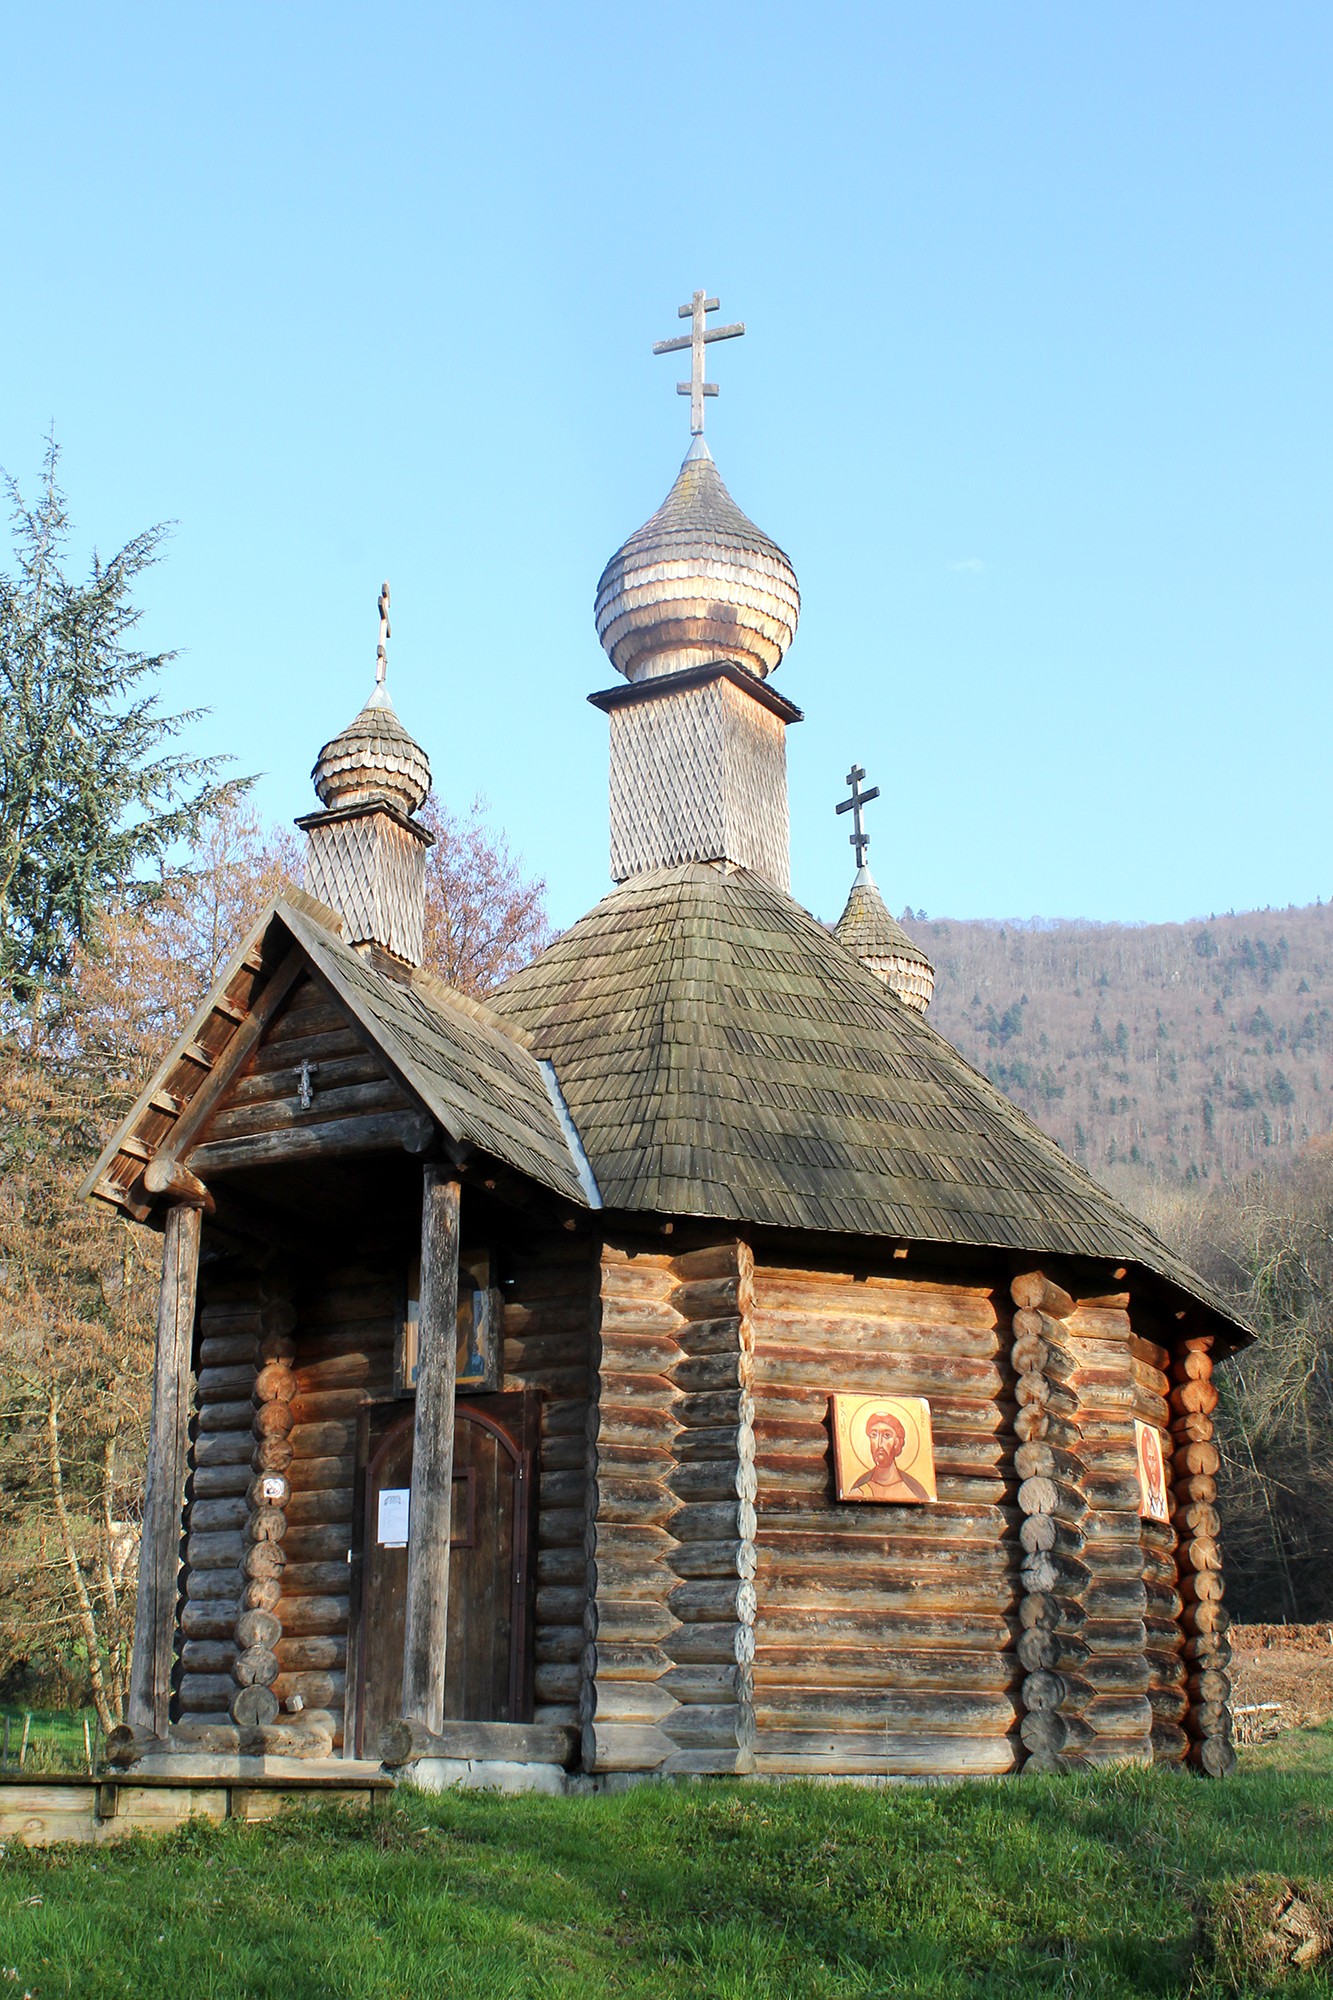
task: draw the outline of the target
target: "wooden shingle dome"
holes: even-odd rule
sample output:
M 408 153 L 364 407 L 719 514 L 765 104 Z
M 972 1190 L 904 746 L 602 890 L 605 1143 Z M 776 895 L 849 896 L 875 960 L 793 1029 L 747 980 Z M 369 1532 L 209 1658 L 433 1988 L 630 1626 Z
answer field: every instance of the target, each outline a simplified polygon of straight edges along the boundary
M 836 939 L 907 1005 L 923 1015 L 928 1009 L 936 980 L 933 964 L 890 913 L 867 866 L 857 871 L 844 911 L 834 930 Z
M 381 682 L 353 721 L 321 749 L 312 772 L 313 785 L 325 808 L 342 808 L 382 800 L 409 816 L 421 806 L 430 790 L 431 772 L 428 756 L 399 720 L 385 686 Z
M 663 505 L 610 559 L 597 586 L 595 613 L 598 636 L 618 671 L 634 682 L 723 659 L 736 661 L 761 679 L 776 668 L 793 639 L 799 616 L 799 591 L 793 567 L 783 550 L 750 521 L 732 499 L 701 436 L 695 440 Z

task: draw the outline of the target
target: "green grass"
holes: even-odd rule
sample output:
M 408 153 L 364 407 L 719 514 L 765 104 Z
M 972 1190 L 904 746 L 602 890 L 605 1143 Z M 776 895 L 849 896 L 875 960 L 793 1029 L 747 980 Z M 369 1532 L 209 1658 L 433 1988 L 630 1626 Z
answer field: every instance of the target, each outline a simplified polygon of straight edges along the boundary
M 507 1800 L 478 1795 L 400 1796 L 375 1816 L 305 1811 L 266 1826 L 190 1827 L 160 1840 L 42 1851 L 11 1846 L 0 1862 L 0 1996 L 134 1996 L 134 2000 L 428 2000 L 441 1996 L 643 1996 L 645 2000 L 824 2000 L 824 1996 L 1097 1996 L 1206 1995 L 1214 1989 L 1189 1977 L 1191 1902 L 1198 1890 L 1263 1869 L 1329 1881 L 1333 1870 L 1333 1728 L 1248 1754 L 1236 1779 L 1217 1785 L 1184 1774 L 1130 1770 L 1059 1779 L 868 1792 L 846 1787 L 653 1786 L 612 1797 Z M 1283 1987 L 1291 1997 L 1333 1993 L 1333 1982 L 1307 1973 Z
M 1333 1780 L 1333 1722 L 1318 1728 L 1290 1730 L 1263 1744 L 1245 1750 L 1241 1753 L 1246 1771 L 1257 1769 L 1299 1771 Z
M 27 1751 L 23 1766 L 23 1775 L 87 1772 L 83 1724 L 86 1715 L 95 1758 L 100 1749 L 99 1725 L 94 1709 L 71 1711 L 27 1711 L 31 1717 Z M 8 1761 L 0 1765 L 7 1773 L 17 1772 L 25 1718 L 24 1709 L 0 1708 L 0 1748 L 3 1744 L 3 1722 L 7 1717 L 10 1727 Z M 0 1981 L 0 2000 L 3 2000 L 3 1981 Z

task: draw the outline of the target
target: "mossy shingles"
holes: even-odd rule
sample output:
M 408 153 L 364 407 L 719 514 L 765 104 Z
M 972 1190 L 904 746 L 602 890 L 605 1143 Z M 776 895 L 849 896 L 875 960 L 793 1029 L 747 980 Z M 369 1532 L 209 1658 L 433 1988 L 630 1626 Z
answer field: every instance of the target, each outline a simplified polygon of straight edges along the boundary
M 608 1206 L 800 1228 L 1135 1262 L 1217 1310 L 1226 1310 L 1205 1284 L 789 897 L 755 873 L 691 862 L 623 884 L 492 998 L 496 1013 L 526 1030 L 536 1053 L 552 1060 Z
M 455 1137 L 469 1140 L 496 1158 L 582 1204 L 587 1199 L 535 1055 L 501 1023 L 488 1021 L 484 1009 L 432 981 L 418 987 L 384 976 L 318 922 L 283 904 L 278 913 L 318 970 L 419 1097 Z

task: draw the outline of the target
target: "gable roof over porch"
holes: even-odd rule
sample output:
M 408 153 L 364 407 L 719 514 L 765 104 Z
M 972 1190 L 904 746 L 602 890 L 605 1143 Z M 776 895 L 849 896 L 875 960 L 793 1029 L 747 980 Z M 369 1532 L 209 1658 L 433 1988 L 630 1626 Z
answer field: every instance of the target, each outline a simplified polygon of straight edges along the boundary
M 248 936 L 101 1155 L 82 1191 L 141 1221 L 153 1204 L 143 1181 L 147 1167 L 158 1158 L 181 1158 L 199 1136 L 228 1083 L 263 1037 L 304 970 L 321 978 L 420 1105 L 450 1136 L 582 1207 L 599 1205 L 597 1189 L 563 1105 L 553 1068 L 533 1055 L 523 1030 L 501 1022 L 484 1006 L 420 970 L 401 980 L 382 973 L 342 941 L 340 918 L 298 891 L 272 903 Z

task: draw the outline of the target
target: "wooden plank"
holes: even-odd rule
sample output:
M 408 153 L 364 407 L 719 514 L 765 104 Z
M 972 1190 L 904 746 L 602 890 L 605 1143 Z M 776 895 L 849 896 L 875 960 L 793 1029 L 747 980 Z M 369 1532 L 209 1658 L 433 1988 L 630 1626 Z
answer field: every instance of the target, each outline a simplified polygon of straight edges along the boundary
M 444 1714 L 455 1409 L 456 1333 L 461 1186 L 443 1167 L 431 1163 L 424 1169 L 418 1367 L 411 1488 L 402 1693 L 404 1719 L 438 1735 Z
M 202 1177 L 216 1172 L 263 1165 L 288 1164 L 300 1161 L 343 1157 L 402 1149 L 418 1155 L 430 1144 L 435 1123 L 426 1112 L 415 1110 L 347 1116 L 309 1127 L 267 1133 L 241 1139 L 201 1143 L 193 1148 L 186 1164 Z
M 361 1032 L 347 1023 L 326 1031 L 307 1033 L 289 1041 L 279 1040 L 276 1033 L 255 1051 L 249 1073 L 255 1076 L 272 1075 L 297 1067 L 303 1059 L 319 1064 L 350 1059 L 367 1052 L 369 1046 Z
M 197 1291 L 201 1219 L 199 1210 L 178 1205 L 169 1209 L 165 1228 L 155 1356 L 155 1369 L 128 1714 L 129 1724 L 159 1738 L 166 1736 L 169 1717 L 190 1413 L 190 1370 Z
M 252 1103 L 233 1104 L 229 1099 L 212 1116 L 208 1126 L 210 1142 L 303 1127 L 337 1116 L 398 1108 L 411 1108 L 411 1100 L 395 1081 L 384 1076 L 332 1089 L 318 1076 L 309 1104 L 303 1105 L 298 1094 L 274 1096 Z
M 496 1759 L 508 1762 L 572 1764 L 577 1749 L 578 1731 L 558 1725 L 471 1721 L 445 1721 L 437 1732 L 428 1732 L 405 1723 L 392 1724 L 384 1732 L 378 1749 L 385 1762 L 395 1767 L 422 1757 L 439 1757 L 460 1760 Z
M 177 1055 L 209 1071 L 205 1079 L 183 1104 L 178 1097 L 179 1118 L 157 1150 L 159 1160 L 180 1160 L 225 1091 L 231 1079 L 258 1041 L 295 981 L 304 963 L 303 955 L 295 947 L 287 953 L 261 991 L 258 999 L 217 1054 L 211 1054 L 197 1041 L 186 1042 Z M 215 1000 L 210 1005 L 234 1022 L 236 1011 Z

